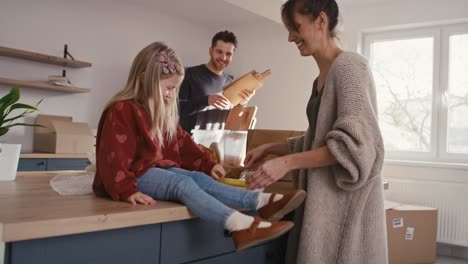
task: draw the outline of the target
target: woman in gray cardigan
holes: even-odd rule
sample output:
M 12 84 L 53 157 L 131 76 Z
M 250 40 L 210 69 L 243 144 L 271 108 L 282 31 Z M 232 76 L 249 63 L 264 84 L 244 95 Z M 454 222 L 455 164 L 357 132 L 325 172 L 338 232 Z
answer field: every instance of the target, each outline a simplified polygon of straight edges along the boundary
M 295 216 L 295 229 L 290 233 L 286 263 L 343 264 L 387 264 L 387 250 L 382 180 L 381 176 L 384 154 L 383 142 L 378 124 L 375 85 L 366 60 L 356 53 L 342 51 L 336 44 L 334 32 L 337 24 L 339 12 L 336 0 L 289 0 L 282 6 L 282 18 L 289 33 L 288 40 L 296 44 L 301 56 L 312 56 L 318 65 L 320 73 L 314 83 L 312 94 L 306 111 L 310 126 L 303 137 L 289 139 L 288 143 L 274 143 L 261 146 L 247 153 L 245 164 L 248 168 L 267 154 L 276 154 L 280 156 L 262 164 L 252 176 L 249 188 L 255 189 L 267 186 L 279 180 L 289 171 L 293 170 L 296 174 L 295 181 L 297 187 L 307 191 L 307 197 L 303 207 L 297 210 Z

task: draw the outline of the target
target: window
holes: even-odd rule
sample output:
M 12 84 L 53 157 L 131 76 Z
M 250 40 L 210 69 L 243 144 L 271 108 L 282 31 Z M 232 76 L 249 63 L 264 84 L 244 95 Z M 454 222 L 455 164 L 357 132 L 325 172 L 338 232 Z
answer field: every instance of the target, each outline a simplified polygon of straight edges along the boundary
M 468 25 L 451 25 L 447 26 L 368 33 L 364 35 L 363 53 L 368 59 L 375 81 L 378 99 L 379 120 L 388 159 L 468 163 Z

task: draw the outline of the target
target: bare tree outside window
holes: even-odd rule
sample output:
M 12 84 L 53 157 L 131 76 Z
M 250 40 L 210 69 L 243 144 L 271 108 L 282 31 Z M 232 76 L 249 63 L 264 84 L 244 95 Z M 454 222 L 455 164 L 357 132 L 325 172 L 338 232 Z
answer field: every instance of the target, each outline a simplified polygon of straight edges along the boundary
M 427 152 L 431 151 L 431 134 L 433 90 L 433 68 L 434 40 L 431 36 L 426 38 L 420 38 L 373 42 L 370 47 L 370 63 L 376 84 L 379 108 L 379 119 L 384 139 L 386 149 L 392 151 L 404 151 Z
M 449 39 L 449 88 L 447 94 L 448 119 L 447 134 L 447 150 L 449 153 L 468 154 L 468 48 L 468 34 L 464 34 L 460 35 L 452 35 Z

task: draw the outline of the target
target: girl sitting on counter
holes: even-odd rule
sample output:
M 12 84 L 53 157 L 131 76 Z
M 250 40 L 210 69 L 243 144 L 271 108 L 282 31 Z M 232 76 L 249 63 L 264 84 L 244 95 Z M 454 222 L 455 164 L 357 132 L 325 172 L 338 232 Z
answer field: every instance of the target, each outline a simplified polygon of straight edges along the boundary
M 105 107 L 99 122 L 97 136 L 97 168 L 92 190 L 99 196 L 107 196 L 115 200 L 125 201 L 133 204 L 154 205 L 157 200 L 181 202 L 199 217 L 231 232 L 235 245 L 238 250 L 257 245 L 280 236 L 292 228 L 294 223 L 287 221 L 273 222 L 295 209 L 301 204 L 305 196 L 305 191 L 294 191 L 284 195 L 256 192 L 226 185 L 217 181 L 225 175 L 224 168 L 212 160 L 208 153 L 203 152 L 192 139 L 178 124 L 177 94 L 184 75 L 184 68 L 174 50 L 160 42 L 155 42 L 142 49 L 134 60 L 125 88 L 116 94 Z M 258 210 L 260 217 L 252 217 L 231 208 Z

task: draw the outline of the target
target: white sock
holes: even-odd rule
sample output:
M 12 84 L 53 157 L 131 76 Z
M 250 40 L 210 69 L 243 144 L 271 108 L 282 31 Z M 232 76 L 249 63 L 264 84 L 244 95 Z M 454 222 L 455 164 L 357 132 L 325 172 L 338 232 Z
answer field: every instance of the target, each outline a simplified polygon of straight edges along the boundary
M 260 193 L 257 204 L 257 209 L 261 208 L 266 205 L 267 205 L 272 194 L 270 193 Z M 276 194 L 273 200 L 275 202 L 283 198 L 283 195 L 281 194 Z
M 254 217 L 243 214 L 237 211 L 236 211 L 230 215 L 227 219 L 225 224 L 225 228 L 230 232 L 235 231 L 246 229 L 250 227 L 254 220 Z M 272 223 L 264 221 L 260 221 L 258 228 L 263 228 L 270 227 Z

